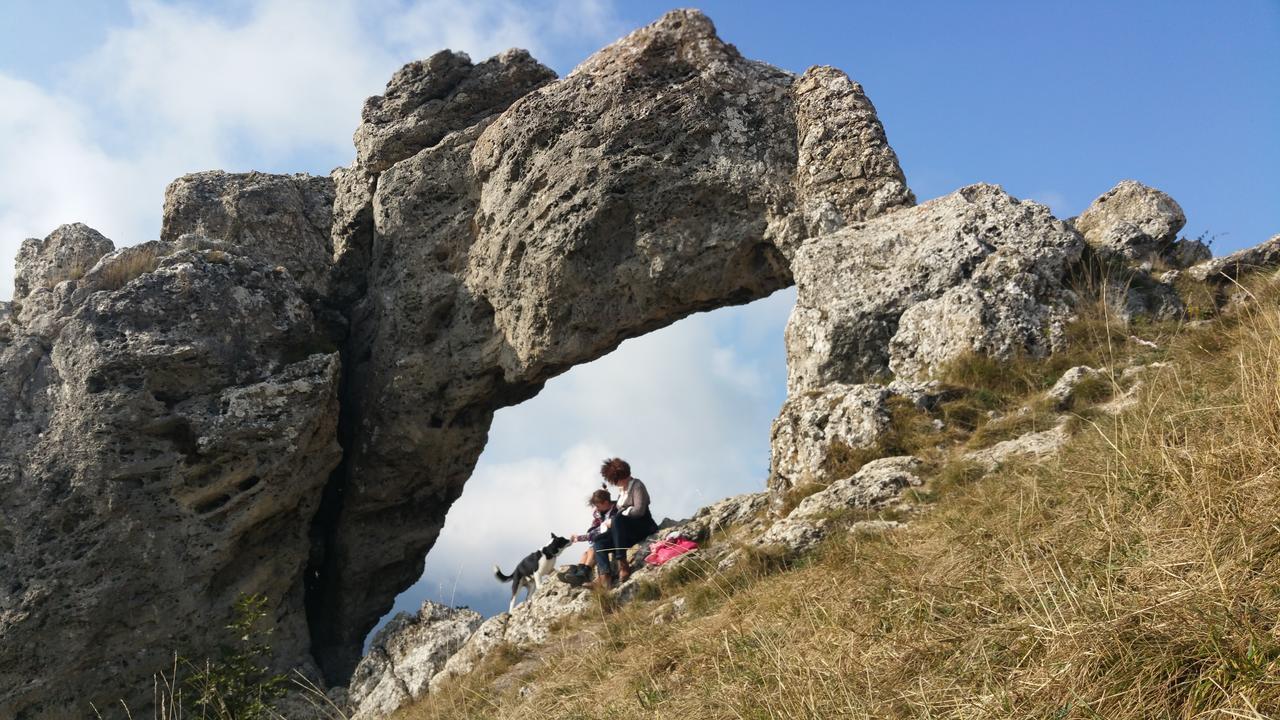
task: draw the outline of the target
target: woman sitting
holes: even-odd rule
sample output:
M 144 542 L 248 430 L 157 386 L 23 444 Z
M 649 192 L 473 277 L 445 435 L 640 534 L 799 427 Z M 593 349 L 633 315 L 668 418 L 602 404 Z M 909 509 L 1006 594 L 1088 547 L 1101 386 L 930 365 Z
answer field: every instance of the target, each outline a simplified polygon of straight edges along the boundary
M 638 479 L 632 477 L 629 463 L 619 458 L 613 458 L 603 462 L 600 473 L 605 480 L 619 489 L 620 494 L 617 504 L 617 515 L 602 522 L 600 535 L 592 542 L 597 568 L 597 585 L 606 588 L 613 586 L 612 559 L 617 565 L 617 579 L 619 583 L 626 581 L 631 573 L 627 558 L 627 549 L 655 532 L 657 528 L 650 511 L 650 499 L 646 486 Z

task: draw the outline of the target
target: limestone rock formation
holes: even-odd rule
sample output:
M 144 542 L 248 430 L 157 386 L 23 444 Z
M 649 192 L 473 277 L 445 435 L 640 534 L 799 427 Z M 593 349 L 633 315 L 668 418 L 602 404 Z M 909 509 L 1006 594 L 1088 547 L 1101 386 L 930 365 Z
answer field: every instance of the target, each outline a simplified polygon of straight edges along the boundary
M 166 193 L 162 240 L 119 250 L 88 229 L 73 226 L 23 250 L 16 303 L 1 316 L 0 441 L 0 715 L 56 718 L 137 690 L 178 651 L 197 658 L 215 653 L 226 616 L 240 592 L 268 595 L 281 667 L 320 665 L 329 681 L 344 682 L 357 662 L 365 634 L 413 580 L 484 444 L 493 411 L 532 396 L 548 378 L 690 313 L 758 298 L 793 282 L 791 262 L 811 236 L 914 204 L 893 152 L 862 88 L 833 68 L 816 68 L 800 77 L 744 58 L 696 11 L 676 11 L 599 52 L 561 80 L 522 51 L 512 51 L 478 64 L 449 51 L 406 67 L 364 108 L 353 164 L 328 178 L 211 172 L 179 178 Z M 54 626 L 93 634 L 74 649 L 43 637 Z M 519 609 L 504 636 L 536 635 L 538 617 L 523 621 Z
M 966 454 L 965 458 L 989 470 L 993 469 L 1013 458 L 1043 458 L 1056 452 L 1068 439 L 1065 422 L 1059 422 L 1047 430 L 1030 432 L 1016 438 L 1000 442 L 988 448 L 973 451 Z
M 11 340 L 0 345 L 0 641 L 0 716 L 22 718 L 85 716 L 89 700 L 105 707 L 121 697 L 138 698 L 149 676 L 172 663 L 173 652 L 213 654 L 240 592 L 260 592 L 271 598 L 271 621 L 279 630 L 277 650 L 283 667 L 310 665 L 303 609 L 302 578 L 310 542 L 307 529 L 326 479 L 340 457 L 335 435 L 340 365 L 338 355 L 326 342 L 297 282 L 285 271 L 241 255 L 186 248 L 157 256 L 154 245 L 107 254 L 79 279 L 33 290 L 24 299 Z M 86 229 L 46 239 L 42 256 L 87 258 L 111 248 L 98 244 L 91 253 L 64 253 L 59 245 L 99 236 Z M 35 268 L 19 264 L 20 277 L 42 277 L 40 257 Z
M 874 509 L 882 507 L 898 498 L 905 489 L 923 484 L 923 480 L 917 475 L 922 461 L 910 456 L 893 456 L 878 459 L 867 463 L 851 476 L 836 480 L 819 492 L 807 497 L 787 516 L 776 521 L 762 534 L 752 539 L 751 544 L 760 547 L 772 547 L 788 553 L 798 553 L 810 549 L 827 536 L 832 527 L 829 516 L 850 509 Z M 885 525 L 874 523 L 864 528 L 871 531 L 895 528 L 897 524 Z
M 423 604 L 416 614 L 400 613 L 383 627 L 373 639 L 369 649 L 355 670 L 348 691 L 352 720 L 377 720 L 388 717 L 403 704 L 427 694 L 431 678 L 442 669 L 448 658 L 458 651 L 483 621 L 482 615 L 471 610 L 451 608 L 428 601 Z
M 62 225 L 44 239 L 26 239 L 17 253 L 14 297 L 17 301 L 26 298 L 34 289 L 41 288 L 51 289 L 60 282 L 77 279 L 90 269 L 102 256 L 114 250 L 114 244 L 95 230 L 81 223 Z
M 892 456 L 868 462 L 853 475 L 833 482 L 821 491 L 805 498 L 787 517 L 788 521 L 806 520 L 819 517 L 824 514 L 850 508 L 874 509 L 894 499 L 906 488 L 923 484 L 918 474 L 921 463 L 917 458 L 909 456 Z
M 264 264 L 286 268 L 311 299 L 326 294 L 333 252 L 330 236 L 335 192 L 333 179 L 302 174 L 274 175 L 255 172 L 239 174 L 211 171 L 183 176 L 170 184 L 165 193 L 161 240 L 172 243 L 189 234 L 212 238 L 234 245 Z
M 518 646 L 543 643 L 548 639 L 554 621 L 586 610 L 593 602 L 590 589 L 568 585 L 553 575 L 545 579 L 541 589 L 525 601 L 518 604 L 512 612 L 495 615 L 481 624 L 463 646 L 447 660 L 442 670 L 431 679 L 430 690 L 434 691 L 451 678 L 468 673 L 494 649 L 504 644 Z
M 699 509 L 692 518 L 661 528 L 659 534 L 664 536 L 668 533 L 675 533 L 700 543 L 730 527 L 743 525 L 753 521 L 767 508 L 769 498 L 767 492 L 756 492 L 729 497 Z
M 829 482 L 829 460 L 843 450 L 872 447 L 889 428 L 890 416 L 887 401 L 892 393 L 884 386 L 873 384 L 848 385 L 841 383 L 834 383 L 820 388 L 789 396 L 772 426 L 771 435 L 772 458 L 769 485 L 771 493 L 778 502 L 789 489 L 810 482 Z
M 1220 258 L 1213 258 L 1188 269 L 1187 274 L 1195 280 L 1225 284 L 1238 277 L 1243 273 L 1249 271 L 1280 266 L 1280 233 L 1256 246 L 1244 249 Z
M 1172 246 L 1186 219 L 1181 207 L 1167 194 L 1132 180 L 1124 180 L 1098 198 L 1079 216 L 1071 222 L 1094 249 L 1104 256 L 1116 256 L 1133 261 L 1157 257 Z
M 797 251 L 793 265 L 799 296 L 786 330 L 790 397 L 834 383 L 863 384 L 891 371 L 905 378 L 923 377 L 942 363 L 969 351 L 1004 357 L 1020 352 L 1043 356 L 1055 346 L 1074 300 L 1066 285 L 1067 268 L 1079 258 L 1083 247 L 1080 236 L 1036 203 L 1017 200 L 994 185 L 972 185 L 944 197 L 809 240 Z

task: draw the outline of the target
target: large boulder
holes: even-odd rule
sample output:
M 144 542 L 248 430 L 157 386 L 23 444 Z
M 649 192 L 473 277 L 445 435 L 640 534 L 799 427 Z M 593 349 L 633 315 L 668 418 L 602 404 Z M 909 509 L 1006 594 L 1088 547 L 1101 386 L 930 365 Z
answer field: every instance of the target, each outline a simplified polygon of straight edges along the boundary
M 970 351 L 1005 358 L 1017 353 L 1044 355 L 1058 345 L 1073 297 L 1067 286 L 1067 269 L 1080 258 L 1083 246 L 1080 236 L 1037 203 L 1015 199 L 997 186 L 979 184 L 923 204 L 849 226 L 805 243 L 796 254 L 793 267 L 799 295 L 786 330 L 789 395 L 794 398 L 833 383 L 862 384 L 892 372 L 908 378 L 923 377 L 944 363 Z
M 1173 246 L 1178 233 L 1185 224 L 1186 218 L 1180 206 L 1166 193 L 1132 180 L 1125 180 L 1093 201 L 1087 209 L 1072 221 L 1075 227 L 1100 255 L 1140 261 L 1157 257 Z

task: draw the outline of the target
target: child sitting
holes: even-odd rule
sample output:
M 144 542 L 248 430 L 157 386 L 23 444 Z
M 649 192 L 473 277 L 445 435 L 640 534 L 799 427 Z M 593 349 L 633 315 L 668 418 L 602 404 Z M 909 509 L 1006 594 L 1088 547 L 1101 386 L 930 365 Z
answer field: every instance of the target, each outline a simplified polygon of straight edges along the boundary
M 590 497 L 587 504 L 593 508 L 593 519 L 587 533 L 569 536 L 574 542 L 593 542 L 608 529 L 606 521 L 610 521 L 617 513 L 617 505 L 606 489 L 598 489 Z M 590 546 L 583 554 L 579 565 L 571 568 L 571 572 L 562 575 L 561 579 L 576 585 L 591 581 L 591 569 L 595 560 L 595 550 Z

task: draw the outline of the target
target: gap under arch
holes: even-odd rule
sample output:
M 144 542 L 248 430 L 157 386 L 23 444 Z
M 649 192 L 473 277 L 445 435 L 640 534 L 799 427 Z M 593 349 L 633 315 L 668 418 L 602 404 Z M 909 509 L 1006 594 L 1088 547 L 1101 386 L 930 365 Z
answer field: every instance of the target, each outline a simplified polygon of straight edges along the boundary
M 797 294 L 793 286 L 748 304 L 697 313 L 662 329 L 626 341 L 610 354 L 554 377 L 534 399 L 496 412 L 487 444 L 460 499 L 450 508 L 443 530 L 426 559 L 423 577 L 397 597 L 394 605 L 365 639 L 365 650 L 372 636 L 398 612 L 416 612 L 424 600 L 472 608 L 487 617 L 506 610 L 510 592 L 491 575 L 494 563 L 508 569 L 547 541 L 549 533 L 584 532 L 591 518 L 585 500 L 599 486 L 598 465 L 606 456 L 624 456 L 651 491 L 655 519 L 688 517 L 700 507 L 734 494 L 764 490 L 769 468 L 769 428 L 786 396 L 786 368 L 783 332 Z M 562 562 L 574 561 L 587 547 L 578 543 L 561 555 Z

